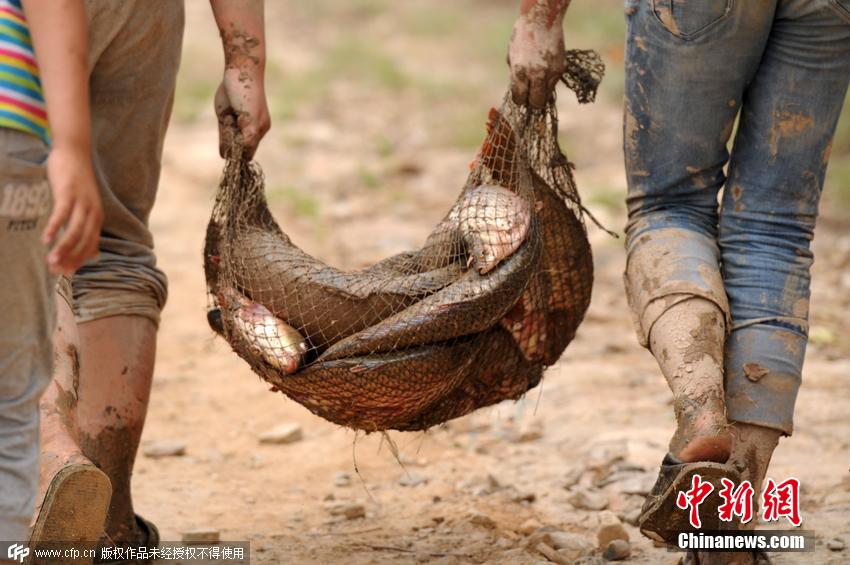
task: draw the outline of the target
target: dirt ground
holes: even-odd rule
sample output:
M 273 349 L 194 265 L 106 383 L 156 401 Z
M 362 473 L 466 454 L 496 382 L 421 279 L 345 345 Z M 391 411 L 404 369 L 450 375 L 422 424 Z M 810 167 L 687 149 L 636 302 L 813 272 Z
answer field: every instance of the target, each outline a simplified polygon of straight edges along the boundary
M 545 563 L 525 533 L 537 523 L 582 536 L 595 548 L 598 511 L 583 509 L 579 498 L 596 498 L 624 519 L 632 517 L 655 473 L 674 425 L 669 393 L 652 357 L 636 343 L 620 282 L 625 260 L 621 241 L 590 227 L 597 272 L 593 303 L 577 338 L 540 386 L 520 402 L 503 404 L 422 434 L 389 434 L 400 454 L 401 466 L 381 436 L 363 436 L 327 423 L 269 388 L 207 328 L 201 256 L 202 239 L 220 169 L 211 97 L 221 67 L 217 36 L 206 2 L 189 2 L 184 61 L 174 119 L 166 144 L 161 190 L 152 221 L 161 266 L 170 278 L 170 298 L 163 317 L 151 407 L 142 448 L 167 440 L 186 443 L 186 455 L 154 459 L 140 454 L 133 483 L 137 511 L 158 524 L 165 540 L 179 540 L 184 531 L 200 528 L 218 529 L 223 540 L 250 540 L 252 563 Z M 457 195 L 482 132 L 488 108 L 499 103 L 506 80 L 504 57 L 514 6 L 510 1 L 441 3 L 325 2 L 269 2 L 270 100 L 275 125 L 256 158 L 265 168 L 270 197 L 279 222 L 299 245 L 339 267 L 357 267 L 419 244 Z M 777 554 L 775 563 L 846 563 L 850 550 L 830 551 L 825 543 L 837 537 L 850 547 L 850 389 L 846 381 L 850 368 L 850 229 L 848 209 L 829 199 L 815 243 L 817 257 L 812 312 L 813 336 L 798 404 L 794 437 L 781 441 L 769 475 L 781 480 L 794 475 L 801 480 L 804 529 L 816 531 L 818 543 L 815 554 Z M 612 14 L 583 20 L 592 8 L 574 7 L 567 42 L 601 48 L 610 67 L 609 83 L 596 106 L 579 107 L 565 91 L 560 94 L 562 134 L 588 207 L 618 232 L 624 223 L 620 109 L 622 43 L 620 2 L 605 2 Z M 674 563 L 679 555 L 654 546 L 629 524 L 633 563 Z M 259 436 L 283 423 L 300 424 L 304 439 L 287 445 L 260 445 Z M 348 504 L 363 504 L 365 517 L 351 519 L 335 514 Z M 583 552 L 585 563 L 601 560 L 599 550 Z

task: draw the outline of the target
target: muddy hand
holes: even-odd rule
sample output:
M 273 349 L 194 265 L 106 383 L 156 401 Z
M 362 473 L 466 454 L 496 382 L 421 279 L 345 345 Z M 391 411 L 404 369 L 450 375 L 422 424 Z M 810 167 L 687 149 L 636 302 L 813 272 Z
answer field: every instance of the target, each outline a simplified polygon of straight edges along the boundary
M 240 134 L 248 157 L 252 157 L 258 145 L 270 127 L 270 117 L 265 95 L 261 81 L 251 79 L 242 70 L 227 68 L 224 77 L 215 94 L 214 105 L 219 125 L 220 154 L 224 157 L 227 149 L 233 141 L 234 123 Z
M 562 28 L 563 14 L 569 4 L 569 0 L 524 0 L 521 4 L 521 14 L 514 26 L 509 48 L 508 61 L 511 71 L 511 91 L 514 103 L 521 105 L 526 105 L 539 109 L 544 107 L 552 98 L 557 84 L 565 70 L 564 39 Z
M 222 81 L 215 95 L 214 106 L 219 122 L 221 155 L 225 157 L 229 132 L 223 121 L 224 116 L 234 116 L 246 150 L 244 155 L 250 159 L 254 154 L 258 145 L 270 127 L 270 118 L 265 92 L 265 75 L 266 53 L 264 0 L 209 0 L 221 36 L 225 65 Z

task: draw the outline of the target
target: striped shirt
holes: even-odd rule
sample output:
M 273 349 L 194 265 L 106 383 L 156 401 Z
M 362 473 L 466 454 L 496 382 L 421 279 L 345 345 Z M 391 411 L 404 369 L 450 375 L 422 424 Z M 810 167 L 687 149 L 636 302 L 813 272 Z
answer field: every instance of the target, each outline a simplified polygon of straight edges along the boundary
M 49 130 L 45 103 L 31 39 L 20 0 L 0 0 L 0 127 L 18 130 L 36 135 L 49 144 Z

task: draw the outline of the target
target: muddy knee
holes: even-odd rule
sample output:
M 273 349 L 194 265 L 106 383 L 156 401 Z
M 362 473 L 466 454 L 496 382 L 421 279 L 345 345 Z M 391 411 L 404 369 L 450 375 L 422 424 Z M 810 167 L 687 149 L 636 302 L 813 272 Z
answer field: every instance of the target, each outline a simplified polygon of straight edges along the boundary
M 679 303 L 698 298 L 713 304 L 720 313 L 724 329 L 729 326 L 729 307 L 719 266 L 719 252 L 713 239 L 692 231 L 670 228 L 647 233 L 629 243 L 629 253 L 624 282 L 639 341 L 644 347 L 649 347 L 650 335 L 654 326 L 662 315 Z M 700 308 L 700 313 L 709 310 Z

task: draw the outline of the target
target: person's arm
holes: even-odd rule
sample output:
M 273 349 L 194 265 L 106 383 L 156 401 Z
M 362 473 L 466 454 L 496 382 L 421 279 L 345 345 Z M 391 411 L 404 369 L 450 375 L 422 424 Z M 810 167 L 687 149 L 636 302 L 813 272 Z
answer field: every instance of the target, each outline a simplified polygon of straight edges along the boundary
M 92 165 L 88 75 L 88 36 L 83 0 L 23 0 L 22 4 L 27 20 L 39 68 L 51 131 L 52 145 L 47 165 L 49 180 L 54 198 L 53 209 L 42 237 L 46 244 L 52 243 L 63 225 L 66 229 L 48 254 L 48 265 L 53 272 L 71 274 L 88 258 L 97 254 L 103 214 Z
M 520 15 L 513 28 L 508 58 L 511 70 L 511 92 L 515 103 L 542 109 L 550 99 L 555 88 L 565 69 L 563 24 L 563 16 L 570 4 L 570 0 L 520 0 Z
M 248 155 L 252 156 L 259 143 L 270 127 L 270 118 L 265 93 L 265 77 L 266 47 L 264 25 L 264 0 L 209 0 L 221 35 L 225 59 L 224 77 L 215 95 L 215 110 L 219 120 L 220 150 L 223 157 L 231 127 L 228 122 L 227 116 L 234 117 L 243 141 L 248 150 Z

